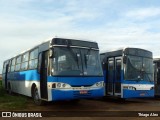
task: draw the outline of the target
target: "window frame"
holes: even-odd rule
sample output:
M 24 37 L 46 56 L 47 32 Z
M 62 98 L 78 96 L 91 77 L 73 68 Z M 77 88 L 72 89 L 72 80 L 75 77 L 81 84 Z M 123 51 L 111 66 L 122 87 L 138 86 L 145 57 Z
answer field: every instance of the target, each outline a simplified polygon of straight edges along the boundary
M 23 55 L 20 55 L 16 57 L 15 67 L 15 71 L 20 71 L 21 69 L 22 56 Z M 17 68 L 18 65 L 18 70 Z
M 38 60 L 39 52 L 39 48 L 37 48 L 39 47 L 35 48 L 29 51 L 29 55 L 28 64 L 28 69 L 31 69 L 29 70 L 33 69 L 37 69 L 38 67 Z M 36 58 L 34 55 L 33 59 L 31 56 L 32 52 L 36 51 L 37 50 Z M 34 64 L 36 60 L 37 62 L 36 67 L 35 64 L 33 66 L 35 67 L 31 67 L 32 63 L 29 62 L 34 61 Z
M 21 63 L 20 69 L 22 71 L 28 70 L 28 67 L 29 67 L 29 51 L 26 52 L 24 54 L 22 54 L 22 60 L 21 60 L 22 62 Z M 26 56 L 27 55 L 27 60 L 26 59 L 24 60 L 24 56 Z M 22 65 L 24 64 L 24 67 L 22 68 Z M 27 67 L 25 66 L 25 64 L 27 64 Z M 27 54 L 28 54 L 28 55 Z

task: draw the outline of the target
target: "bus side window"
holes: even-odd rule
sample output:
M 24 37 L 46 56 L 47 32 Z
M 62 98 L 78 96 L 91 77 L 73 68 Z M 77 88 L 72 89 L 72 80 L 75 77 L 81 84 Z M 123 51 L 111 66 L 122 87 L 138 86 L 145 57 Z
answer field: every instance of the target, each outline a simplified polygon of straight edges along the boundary
M 9 63 L 8 72 L 12 71 L 11 70 L 11 60 L 9 60 Z
M 121 59 L 117 59 L 116 62 L 116 80 L 121 80 Z
M 30 56 L 29 59 L 30 57 L 29 62 L 29 69 L 33 69 L 37 68 L 38 60 L 38 49 L 37 48 L 33 50 L 30 52 Z
M 21 70 L 27 70 L 28 66 L 29 54 L 28 52 L 26 53 L 22 56 L 22 59 Z
M 3 74 L 5 74 L 6 70 L 6 62 L 4 62 L 3 67 Z
M 15 69 L 15 58 L 13 58 L 11 64 L 11 71 L 12 73 Z
M 16 64 L 15 71 L 19 71 L 20 70 L 21 60 L 21 56 L 18 56 L 16 59 Z
M 112 81 L 114 77 L 114 72 L 113 74 L 114 70 L 114 60 L 110 60 L 109 58 L 108 63 L 108 80 L 111 81 Z

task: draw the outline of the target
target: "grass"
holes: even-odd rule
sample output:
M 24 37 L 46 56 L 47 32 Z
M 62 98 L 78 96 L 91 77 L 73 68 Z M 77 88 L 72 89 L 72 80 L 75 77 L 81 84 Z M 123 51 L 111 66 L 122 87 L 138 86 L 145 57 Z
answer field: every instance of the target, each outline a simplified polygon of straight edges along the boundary
M 14 95 L 10 95 L 3 89 L 2 85 L 2 81 L 0 79 L 0 110 L 22 110 L 26 108 L 27 102 L 27 97 L 15 94 Z

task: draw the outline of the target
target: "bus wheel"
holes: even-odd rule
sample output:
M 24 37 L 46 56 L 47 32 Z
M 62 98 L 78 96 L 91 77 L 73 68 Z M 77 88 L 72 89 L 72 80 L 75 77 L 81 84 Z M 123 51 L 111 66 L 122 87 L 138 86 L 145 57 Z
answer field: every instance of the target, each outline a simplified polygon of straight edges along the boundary
M 43 101 L 40 99 L 37 87 L 35 87 L 33 93 L 33 99 L 35 104 L 38 105 L 43 105 Z

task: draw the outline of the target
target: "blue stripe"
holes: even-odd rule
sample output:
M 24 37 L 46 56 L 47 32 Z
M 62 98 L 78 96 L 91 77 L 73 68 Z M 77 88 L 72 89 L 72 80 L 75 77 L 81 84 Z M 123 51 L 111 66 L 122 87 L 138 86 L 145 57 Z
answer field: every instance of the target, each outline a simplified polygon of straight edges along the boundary
M 40 79 L 40 74 L 36 71 L 38 70 L 28 70 L 28 71 L 14 72 L 8 73 L 8 78 L 9 80 L 13 80 L 24 81 L 25 80 L 30 81 L 34 80 L 32 81 L 39 81 Z
M 100 81 L 104 81 L 104 77 L 83 77 L 85 76 L 79 77 L 59 77 L 49 76 L 47 78 L 49 83 L 50 82 L 61 82 L 66 83 L 72 85 L 91 85 L 95 84 L 95 83 Z M 16 72 L 8 73 L 8 78 L 9 80 L 13 80 L 24 81 L 24 80 L 29 81 L 39 81 L 40 79 L 40 74 L 36 71 L 38 70 L 27 70 L 29 71 Z

